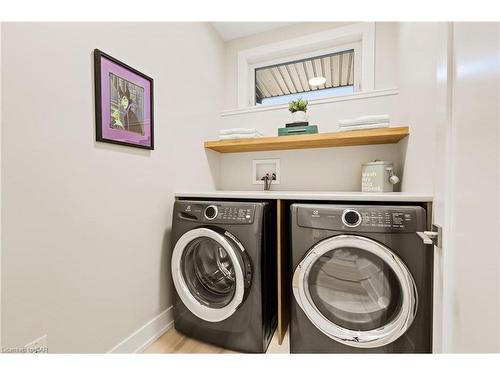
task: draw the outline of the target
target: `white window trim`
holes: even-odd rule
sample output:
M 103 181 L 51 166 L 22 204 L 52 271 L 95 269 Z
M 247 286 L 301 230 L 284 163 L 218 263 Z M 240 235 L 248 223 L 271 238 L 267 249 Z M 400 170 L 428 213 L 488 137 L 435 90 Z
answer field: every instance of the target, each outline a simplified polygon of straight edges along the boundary
M 308 107 L 346 101 L 366 100 L 366 99 L 389 96 L 398 95 L 398 88 L 389 88 L 387 89 L 382 89 L 370 91 L 366 91 L 349 94 L 334 96 L 327 98 L 309 100 Z M 288 104 L 277 104 L 275 105 L 264 105 L 247 107 L 221 111 L 220 116 L 225 117 L 254 113 L 270 111 L 281 111 L 288 108 Z
M 299 56 L 311 56 L 311 53 L 320 54 L 324 51 L 332 51 L 341 49 L 352 43 L 361 43 L 357 49 L 362 57 L 361 63 L 354 66 L 361 65 L 361 79 L 356 88 L 359 91 L 374 91 L 375 49 L 375 22 L 365 22 L 351 25 L 284 41 L 265 45 L 238 52 L 238 108 L 254 107 L 255 103 L 254 88 L 255 90 L 254 73 L 255 68 L 275 63 L 284 62 Z

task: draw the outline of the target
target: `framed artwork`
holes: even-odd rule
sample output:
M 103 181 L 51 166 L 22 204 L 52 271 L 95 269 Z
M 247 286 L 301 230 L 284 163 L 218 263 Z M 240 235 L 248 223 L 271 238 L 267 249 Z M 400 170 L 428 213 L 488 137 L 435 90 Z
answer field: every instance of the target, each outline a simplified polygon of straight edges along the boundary
M 95 48 L 94 56 L 95 102 L 96 126 L 96 141 L 142 148 L 152 150 L 154 149 L 153 92 L 153 79 L 131 67 Z

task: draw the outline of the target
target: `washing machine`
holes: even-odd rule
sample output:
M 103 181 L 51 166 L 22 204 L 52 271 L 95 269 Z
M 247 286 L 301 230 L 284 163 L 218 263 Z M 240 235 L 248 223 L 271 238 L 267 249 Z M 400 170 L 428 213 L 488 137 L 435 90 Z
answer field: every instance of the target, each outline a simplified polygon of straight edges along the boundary
M 235 351 L 261 353 L 265 352 L 271 339 L 276 326 L 277 309 L 276 244 L 276 222 L 271 204 L 267 202 L 244 202 L 181 200 L 175 202 L 173 215 L 171 273 L 176 292 L 173 312 L 175 329 L 190 337 Z
M 290 336 L 291 353 L 432 353 L 433 247 L 423 243 L 417 233 L 426 230 L 426 211 L 421 207 L 416 206 L 378 205 L 292 204 L 291 208 L 292 290 Z

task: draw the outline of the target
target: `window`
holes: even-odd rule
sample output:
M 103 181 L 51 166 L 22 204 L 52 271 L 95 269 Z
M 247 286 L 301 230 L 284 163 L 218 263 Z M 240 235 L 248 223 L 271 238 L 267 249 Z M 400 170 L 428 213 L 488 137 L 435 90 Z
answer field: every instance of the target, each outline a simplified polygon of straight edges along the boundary
M 318 56 L 257 68 L 255 70 L 255 105 L 285 104 L 294 99 L 303 98 L 308 100 L 329 97 L 354 92 L 355 53 L 353 49 Z
M 337 28 L 314 34 L 309 34 L 296 38 L 244 50 L 238 53 L 238 108 L 245 108 L 286 103 L 295 98 L 301 97 L 310 100 L 320 99 L 363 91 L 370 91 L 374 89 L 375 31 L 375 22 L 365 22 Z M 317 78 L 318 82 L 310 82 L 311 78 Z M 321 82 L 320 77 L 324 78 L 326 82 Z

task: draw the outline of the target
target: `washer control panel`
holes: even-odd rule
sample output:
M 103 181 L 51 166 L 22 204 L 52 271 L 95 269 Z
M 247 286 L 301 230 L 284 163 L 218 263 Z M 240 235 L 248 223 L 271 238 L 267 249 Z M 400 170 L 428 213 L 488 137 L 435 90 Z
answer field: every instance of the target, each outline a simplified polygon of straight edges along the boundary
M 228 206 L 224 206 L 220 208 L 219 215 L 218 219 L 236 222 L 249 223 L 253 222 L 254 211 L 255 211 L 254 207 L 248 207 Z
M 399 210 L 390 210 L 386 211 L 367 211 L 363 213 L 363 226 L 374 227 L 386 228 L 399 229 L 410 229 L 412 226 L 412 224 L 415 220 L 415 215 L 410 212 L 407 212 Z
M 209 204 L 201 202 L 199 203 L 190 201 L 192 202 L 179 203 L 179 208 L 178 212 L 179 218 L 186 220 L 217 224 L 249 224 L 253 223 L 256 209 L 256 205 L 249 203 L 241 204 L 237 204 L 222 202 L 216 202 Z
M 422 207 L 414 206 L 365 206 L 355 205 L 351 206 L 337 205 L 319 205 L 297 204 L 297 218 L 299 226 L 321 229 L 341 230 L 347 232 L 351 231 L 380 232 L 413 232 L 420 231 L 425 229 L 425 211 Z

